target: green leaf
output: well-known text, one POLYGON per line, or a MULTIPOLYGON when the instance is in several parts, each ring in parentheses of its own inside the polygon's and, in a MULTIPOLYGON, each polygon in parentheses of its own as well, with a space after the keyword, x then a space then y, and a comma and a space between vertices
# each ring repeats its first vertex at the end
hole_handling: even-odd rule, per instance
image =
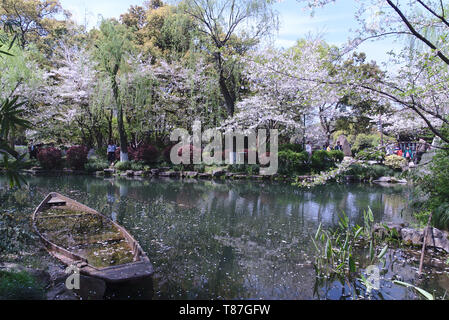
POLYGON ((322 223, 320 223, 317 231, 315 235, 315 240, 317 240, 320 232, 321 232, 322 223))
POLYGON ((408 283, 396 280, 394 280, 393 283, 396 284, 403 286, 412 288, 414 289, 428 300, 435 300, 434 295, 420 288, 408 283))
POLYGON ((378 256, 377 258, 380 259, 382 259, 386 253, 388 249, 388 245, 386 245, 382 250, 378 256))
POLYGON ((354 259, 353 259, 352 255, 349 255, 348 261, 349 265, 349 268, 350 272, 354 272, 352 273, 356 272, 356 268, 354 259))

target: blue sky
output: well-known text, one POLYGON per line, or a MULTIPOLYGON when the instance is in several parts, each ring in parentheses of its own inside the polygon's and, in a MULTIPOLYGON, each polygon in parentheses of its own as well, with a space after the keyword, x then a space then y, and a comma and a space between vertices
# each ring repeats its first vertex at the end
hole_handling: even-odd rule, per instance
MULTIPOLYGON (((351 35, 350 29, 355 30, 358 26, 354 19, 356 1, 352 0, 340 0, 321 9, 317 9, 312 18, 309 11, 304 10, 304 5, 294 0, 282 0, 284 1, 274 4, 279 13, 280 26, 279 31, 275 39, 276 46, 281 47, 288 47, 294 44, 296 40, 305 36, 309 33, 318 34, 322 34, 325 40, 329 43, 339 46, 346 42, 351 35)), ((143 0, 60 0, 63 7, 71 11, 75 20, 80 24, 84 25, 87 20, 89 28, 95 26, 99 19, 99 14, 106 18, 114 17, 118 18, 120 14, 126 12, 131 5, 142 5, 143 0)), ((364 51, 367 55, 369 60, 375 60, 379 63, 387 61, 387 52, 400 46, 389 40, 384 41, 369 42, 362 45, 359 50, 364 51)))

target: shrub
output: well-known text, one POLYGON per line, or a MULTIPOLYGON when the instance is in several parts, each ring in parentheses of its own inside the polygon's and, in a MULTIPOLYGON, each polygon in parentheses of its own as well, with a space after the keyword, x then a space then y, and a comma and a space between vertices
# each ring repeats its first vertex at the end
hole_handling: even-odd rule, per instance
POLYGON ((89 159, 87 163, 84 166, 85 170, 89 172, 103 171, 105 169, 109 168, 109 164, 108 161, 101 159, 89 159))
POLYGON ((58 149, 53 147, 49 147, 49 148, 40 149, 37 156, 39 162, 41 166, 45 169, 49 169, 60 168, 62 164, 62 155, 61 150, 58 149))
POLYGON ((300 153, 304 151, 302 145, 300 144, 293 144, 289 143, 287 144, 281 144, 279 147, 278 151, 292 151, 298 153, 300 153))
POLYGON ((193 171, 194 170, 196 172, 201 173, 205 173, 206 170, 206 166, 204 164, 200 164, 198 165, 194 165, 193 171))
POLYGON ((380 136, 377 134, 370 135, 368 134, 361 134, 357 135, 354 143, 352 147, 352 150, 356 152, 356 153, 361 150, 378 146, 380 142, 380 136))
POLYGON ((131 170, 131 163, 130 161, 124 162, 119 161, 119 162, 116 163, 114 167, 118 170, 121 171, 131 170))
POLYGON ((407 160, 404 158, 400 156, 396 155, 391 155, 386 157, 385 158, 385 165, 393 169, 398 170, 403 169, 401 168, 407 165, 407 160))
POLYGON ((284 174, 293 174, 302 173, 307 170, 308 154, 305 152, 297 153, 290 150, 285 151, 281 151, 278 153, 279 169, 279 173, 284 174))
POLYGON ((311 159, 311 167, 316 171, 323 171, 328 169, 332 166, 333 162, 328 152, 323 150, 318 150, 313 153, 311 159))
POLYGON ((337 163, 342 162, 344 158, 344 153, 342 151, 338 150, 333 150, 329 152, 328 153, 329 157, 331 158, 335 165, 336 162, 337 163))
POLYGON ((432 218, 432 222, 435 227, 442 229, 449 230, 449 204, 447 203, 443 203, 434 209, 434 212, 432 218))
POLYGON ((386 154, 384 151, 375 149, 376 148, 367 148, 369 149, 362 150, 357 153, 356 158, 360 160, 373 161, 378 161, 382 162, 385 160, 386 154))
POLYGON ((148 164, 156 162, 159 156, 159 152, 154 146, 147 144, 142 144, 144 145, 140 145, 137 149, 133 151, 133 160, 140 161, 141 161, 148 164))
POLYGON ((143 171, 145 166, 145 163, 141 161, 132 160, 130 163, 130 170, 137 171, 143 171))
POLYGON ((25 271, 17 272, 0 271, 0 300, 41 300, 45 299, 45 291, 43 287, 35 278, 25 271))
POLYGON ((251 164, 253 165, 246 165, 246 173, 249 175, 258 175, 260 170, 260 166, 256 164, 251 164))
POLYGON ((394 172, 392 169, 385 166, 379 165, 368 165, 360 164, 356 163, 351 165, 339 178, 340 178, 344 175, 356 176, 359 180, 374 180, 379 178, 383 176, 393 176, 394 172))
POLYGON ((73 146, 67 150, 66 156, 66 160, 69 167, 74 168, 79 170, 84 169, 84 165, 87 163, 88 149, 84 146, 73 146))

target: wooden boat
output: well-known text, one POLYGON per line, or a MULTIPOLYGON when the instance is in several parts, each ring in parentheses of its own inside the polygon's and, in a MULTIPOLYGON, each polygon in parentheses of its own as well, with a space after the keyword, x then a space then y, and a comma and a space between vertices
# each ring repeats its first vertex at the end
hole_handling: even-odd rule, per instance
POLYGON ((32 216, 33 227, 43 241, 49 253, 68 266, 77 266, 81 274, 101 279, 108 283, 119 283, 151 277, 153 273, 153 268, 149 259, 135 239, 122 227, 107 217, 88 207, 58 193, 50 193, 38 206, 32 216))

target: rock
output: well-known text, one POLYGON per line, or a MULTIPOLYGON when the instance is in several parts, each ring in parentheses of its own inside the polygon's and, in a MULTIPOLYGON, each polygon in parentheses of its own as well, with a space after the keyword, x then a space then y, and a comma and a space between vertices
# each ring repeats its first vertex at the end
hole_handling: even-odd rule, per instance
POLYGON ((212 174, 208 173, 200 173, 202 174, 198 174, 198 177, 201 179, 208 179, 212 178, 212 174))
POLYGON ((400 233, 402 240, 405 244, 412 245, 422 245, 423 238, 423 234, 422 231, 410 228, 402 228, 400 233))
POLYGON ((115 173, 115 169, 107 168, 109 169, 104 169, 103 171, 105 176, 110 176, 114 174, 115 173))
POLYGON ((130 170, 128 170, 124 173, 126 173, 126 176, 130 177, 134 176, 134 171, 130 170))
POLYGON ((158 169, 151 169, 150 171, 152 175, 157 176, 159 174, 160 170, 158 169))
POLYGON ((426 243, 427 246, 436 248, 441 249, 449 253, 449 233, 440 230, 432 227, 429 227, 428 231, 428 235, 426 243))
POLYGON ((143 176, 144 175, 144 171, 135 171, 134 174, 134 176, 143 176))
MULTIPOLYGON (((429 231, 426 243, 426 246, 435 248, 443 250, 449 253, 449 233, 440 230, 429 226, 429 231)), ((424 236, 424 230, 419 230, 408 228, 402 228, 401 233, 402 241, 407 244, 418 245, 422 245, 424 236)))
POLYGON ((247 179, 247 176, 245 175, 234 175, 233 178, 234 179, 238 180, 242 180, 247 179))
POLYGON ((161 177, 178 178, 180 177, 180 172, 170 171, 166 171, 168 172, 160 172, 159 175, 161 177))
POLYGON ((218 169, 216 171, 215 169, 212 173, 212 176, 216 178, 219 177, 221 177, 227 174, 226 173, 224 170, 218 169))
POLYGON ((337 142, 340 142, 341 147, 342 145, 342 150, 345 156, 350 157, 352 157, 352 154, 351 147, 345 135, 340 135, 337 140, 337 142))
POLYGON ((391 183, 406 184, 408 183, 407 180, 403 179, 398 179, 394 177, 380 177, 380 178, 374 181, 374 182, 381 183, 391 183))
POLYGON ((198 176, 198 172, 192 172, 188 171, 183 173, 183 177, 190 178, 196 178, 198 176))
POLYGON ((74 292, 70 290, 65 286, 65 282, 60 282, 55 286, 50 289, 47 293, 47 300, 79 300, 79 299, 74 292))

